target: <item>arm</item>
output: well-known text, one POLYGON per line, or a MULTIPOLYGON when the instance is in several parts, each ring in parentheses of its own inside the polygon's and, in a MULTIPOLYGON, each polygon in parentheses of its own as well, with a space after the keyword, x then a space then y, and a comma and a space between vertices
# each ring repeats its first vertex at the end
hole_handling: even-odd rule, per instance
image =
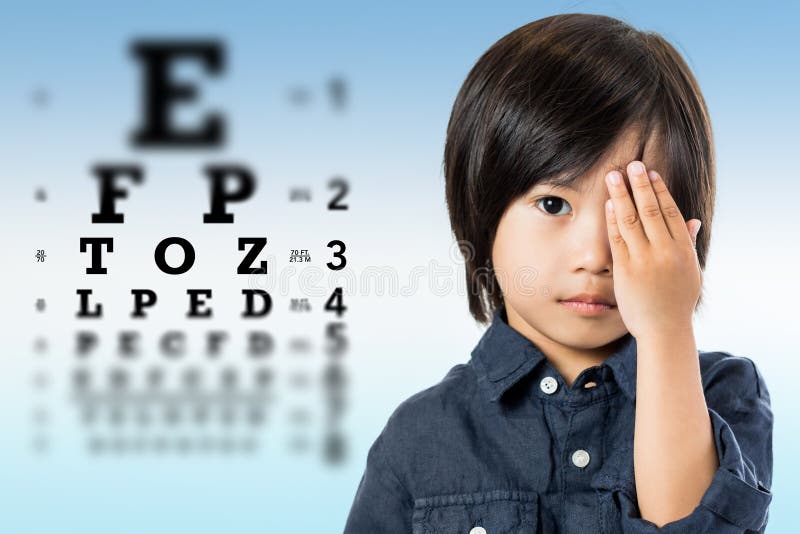
POLYGON ((634 445, 635 482, 646 518, 627 515, 623 518, 625 532, 738 532, 762 531, 766 526, 772 465, 772 416, 767 389, 753 362, 745 358, 720 358, 702 378, 692 328, 692 316, 702 288, 702 272, 695 247, 699 221, 688 224, 657 171, 647 171, 639 160, 627 164, 633 200, 618 170, 606 175, 610 196, 606 209, 608 233, 613 259, 614 288, 619 311, 629 331, 637 340, 637 400, 634 445))
POLYGON ((610 195, 606 208, 609 238, 613 259, 614 287, 617 303, 625 325, 637 341, 637 380, 634 446, 634 468, 639 505, 643 516, 657 525, 688 515, 699 503, 718 467, 709 413, 706 404, 692 325, 692 314, 701 290, 702 275, 695 247, 697 223, 688 226, 659 174, 651 170, 649 174, 641 161, 628 163, 627 169, 633 195, 632 200, 619 170, 610 172, 606 180, 610 195))
POLYGON ((689 515, 699 504, 719 466, 710 417, 702 385, 698 355, 693 332, 689 330, 667 337, 645 339, 638 343, 636 408, 634 442, 634 464, 637 495, 642 517, 659 526, 689 515))
MULTIPOLYGON (((642 517, 624 518, 626 532, 711 532, 764 533, 768 518, 768 507, 771 501, 773 415, 771 410, 769 393, 763 378, 750 359, 728 355, 717 360, 705 373, 704 412, 710 425, 710 434, 715 468, 708 479, 707 457, 703 455, 707 444, 694 426, 701 418, 696 412, 687 411, 685 424, 679 423, 671 441, 661 442, 664 449, 674 446, 674 451, 666 450, 662 459, 647 451, 645 443, 659 433, 664 433, 666 424, 657 425, 659 417, 674 425, 676 416, 681 420, 684 406, 693 406, 689 397, 691 390, 679 386, 681 365, 670 366, 657 362, 650 366, 642 360, 660 353, 650 342, 643 342, 637 365, 637 407, 634 452, 636 483, 642 517), (662 406, 659 412, 655 412, 659 405, 655 395, 649 395, 645 405, 640 405, 639 392, 656 379, 658 368, 663 374, 661 389, 656 384, 656 391, 670 389, 670 381, 675 387, 674 392, 663 394, 663 402, 677 402, 671 407, 662 406), (652 494, 659 489, 648 485, 664 484, 664 495, 670 495, 678 478, 687 476, 684 488, 697 499, 693 504, 673 495, 660 501, 652 494), (645 419, 642 408, 648 405, 651 413, 642 429, 639 421, 645 419), (674 464, 675 473, 662 473, 668 463, 674 464), (693 474, 689 466, 698 461, 698 470, 693 474), (640 469, 656 463, 656 469, 640 469), (680 391, 688 398, 677 400, 680 391), (647 375, 639 378, 638 369, 647 375), (639 432, 646 429, 654 433, 639 432)), ((680 363, 677 348, 686 342, 675 337, 670 357, 680 363)))
POLYGON ((396 534, 406 534, 411 532, 411 521, 413 510, 413 499, 386 461, 382 446, 383 434, 380 434, 368 452, 366 467, 359 484, 344 529, 344 534, 371 534, 375 533, 396 534))

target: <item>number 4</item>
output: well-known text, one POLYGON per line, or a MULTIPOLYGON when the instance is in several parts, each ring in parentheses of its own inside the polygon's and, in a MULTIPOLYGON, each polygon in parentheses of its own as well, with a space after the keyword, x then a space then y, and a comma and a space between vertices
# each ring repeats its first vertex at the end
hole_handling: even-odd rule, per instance
POLYGON ((343 299, 342 287, 337 287, 330 296, 325 305, 325 311, 333 311, 337 313, 337 317, 342 317, 341 316, 347 309, 347 307, 343 305, 342 299, 343 299))

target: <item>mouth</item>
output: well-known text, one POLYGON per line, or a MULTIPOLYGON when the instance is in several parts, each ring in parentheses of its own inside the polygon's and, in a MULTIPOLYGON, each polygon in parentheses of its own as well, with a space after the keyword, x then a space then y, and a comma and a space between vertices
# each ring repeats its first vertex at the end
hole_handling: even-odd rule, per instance
POLYGON ((571 310, 584 315, 598 315, 616 309, 616 305, 594 302, 588 302, 576 300, 561 300, 559 303, 571 310))

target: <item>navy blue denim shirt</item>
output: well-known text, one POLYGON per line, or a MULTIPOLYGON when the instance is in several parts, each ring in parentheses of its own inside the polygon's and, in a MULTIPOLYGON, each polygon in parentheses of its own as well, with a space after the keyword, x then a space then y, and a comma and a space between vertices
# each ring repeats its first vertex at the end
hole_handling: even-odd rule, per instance
POLYGON ((345 534, 455 533, 474 534, 526 533, 647 533, 651 532, 722 533, 764 532, 771 500, 773 417, 768 390, 761 374, 751 359, 722 352, 698 351, 703 385, 720 466, 699 504, 690 515, 659 527, 640 516, 634 479, 633 450, 637 357, 635 337, 627 333, 621 348, 599 365, 582 370, 570 388, 537 346, 508 324, 505 307, 500 307, 466 363, 455 365, 440 382, 409 397, 396 408, 369 450, 364 470, 344 530, 345 534))

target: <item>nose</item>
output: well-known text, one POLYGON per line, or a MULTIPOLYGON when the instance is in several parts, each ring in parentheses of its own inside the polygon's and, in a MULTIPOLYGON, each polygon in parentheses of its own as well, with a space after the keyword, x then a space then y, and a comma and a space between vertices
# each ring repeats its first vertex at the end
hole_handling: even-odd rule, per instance
POLYGON ((585 213, 583 219, 574 223, 570 237, 571 253, 568 257, 573 258, 573 271, 583 270, 592 274, 608 274, 612 272, 613 262, 605 215, 603 209, 605 198, 599 209, 595 209, 592 213, 585 213))

